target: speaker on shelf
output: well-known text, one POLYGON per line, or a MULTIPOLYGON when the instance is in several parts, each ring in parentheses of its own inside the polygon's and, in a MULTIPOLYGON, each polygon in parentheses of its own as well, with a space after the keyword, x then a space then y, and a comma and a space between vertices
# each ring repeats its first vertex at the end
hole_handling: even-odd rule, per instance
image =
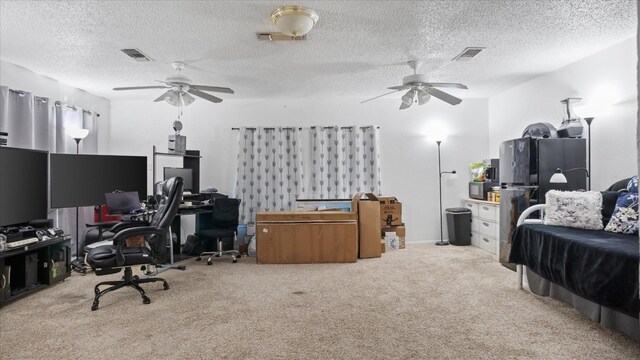
POLYGON ((37 229, 48 228, 53 228, 53 220, 51 219, 39 219, 37 220, 33 220, 29 222, 29 226, 33 226, 32 227, 37 229))

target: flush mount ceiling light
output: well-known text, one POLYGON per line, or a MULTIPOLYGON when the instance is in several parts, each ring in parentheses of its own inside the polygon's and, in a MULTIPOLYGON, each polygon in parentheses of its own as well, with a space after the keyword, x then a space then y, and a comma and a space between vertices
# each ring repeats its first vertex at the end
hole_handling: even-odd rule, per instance
POLYGON ((315 11, 298 6, 285 6, 275 10, 270 17, 272 21, 280 31, 281 33, 292 36, 302 36, 308 33, 313 27, 319 18, 317 13, 315 11))

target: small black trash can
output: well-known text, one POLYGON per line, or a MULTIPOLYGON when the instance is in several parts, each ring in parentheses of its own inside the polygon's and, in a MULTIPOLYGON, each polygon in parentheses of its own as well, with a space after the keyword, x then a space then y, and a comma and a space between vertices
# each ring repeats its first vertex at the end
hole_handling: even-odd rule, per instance
POLYGON ((466 208, 458 207, 456 208, 449 208, 445 209, 447 221, 447 226, 449 237, 449 243, 452 245, 457 245, 459 246, 471 244, 471 211, 466 208))

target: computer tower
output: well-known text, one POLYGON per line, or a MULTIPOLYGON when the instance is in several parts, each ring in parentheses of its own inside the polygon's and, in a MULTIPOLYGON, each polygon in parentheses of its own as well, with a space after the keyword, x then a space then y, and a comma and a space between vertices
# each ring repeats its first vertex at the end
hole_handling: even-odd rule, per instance
POLYGON ((23 290, 28 290, 38 285, 38 253, 36 252, 26 253, 24 256, 16 256, 5 259, 5 266, 10 266, 11 267, 9 284, 10 283, 11 292, 19 292, 23 290))
POLYGON ((34 252, 26 255, 25 258, 25 288, 29 289, 38 285, 38 254, 34 252))

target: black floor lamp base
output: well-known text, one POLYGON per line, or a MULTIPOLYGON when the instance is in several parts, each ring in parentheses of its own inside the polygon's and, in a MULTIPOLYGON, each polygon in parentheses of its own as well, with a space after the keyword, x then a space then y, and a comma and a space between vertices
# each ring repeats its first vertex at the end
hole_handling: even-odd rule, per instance
POLYGON ((436 242, 435 245, 440 246, 450 245, 448 241, 439 241, 441 242, 436 242))
POLYGON ((76 271, 80 273, 85 274, 87 273, 87 269, 86 266, 81 258, 77 258, 71 261, 71 266, 72 270, 76 271))

